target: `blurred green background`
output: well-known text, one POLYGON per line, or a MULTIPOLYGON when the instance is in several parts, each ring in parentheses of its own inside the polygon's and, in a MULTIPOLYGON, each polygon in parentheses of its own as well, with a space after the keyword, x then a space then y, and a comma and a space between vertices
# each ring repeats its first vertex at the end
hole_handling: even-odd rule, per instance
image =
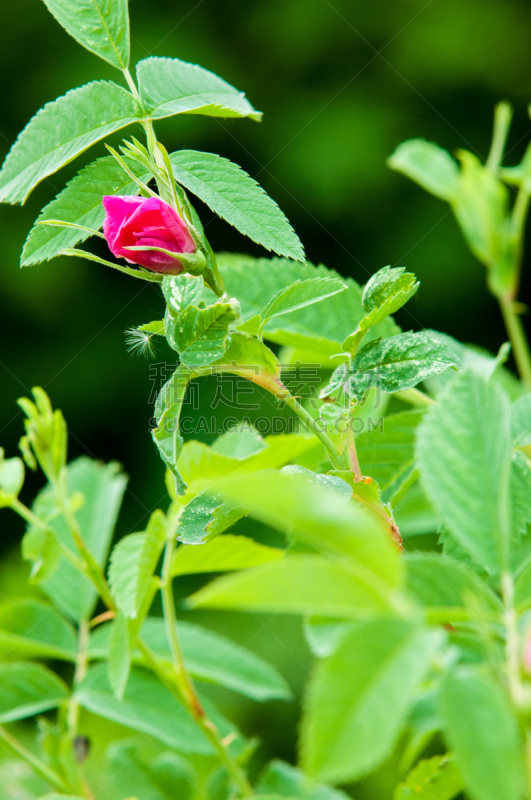
MULTIPOLYGON (((218 153, 241 164, 278 201, 301 237, 311 261, 323 263, 363 283, 384 264, 403 265, 417 273, 422 283, 420 293, 397 318, 404 329, 434 328, 495 351, 505 338, 497 305, 485 288, 484 271, 468 252, 446 206, 386 167, 385 161, 400 141, 420 135, 450 149, 467 148, 486 158, 489 149, 493 104, 504 97, 516 108, 506 164, 519 162, 531 132, 526 106, 531 98, 531 3, 523 0, 288 0, 130 0, 134 61, 152 55, 175 56, 210 68, 247 93, 252 103, 265 112, 263 123, 190 117, 159 122, 157 132, 169 150, 188 147, 218 153)), ((84 453, 121 462, 131 478, 118 535, 143 527, 147 513, 163 496, 163 469, 149 437, 151 383, 148 362, 125 353, 124 329, 161 316, 162 303, 157 289, 82 261, 64 259, 20 271, 19 256, 25 238, 38 212, 80 167, 105 152, 103 143, 37 188, 24 207, 0 207, 0 225, 2 249, 0 311, 3 332, 0 359, 0 444, 14 456, 23 425, 14 400, 40 383, 65 414, 71 431, 71 457, 84 453)), ((94 78, 121 80, 119 74, 77 45, 55 22, 40 0, 20 0, 2 5, 0 153, 2 157, 30 117, 45 103, 94 78)), ((309 659, 294 621, 275 622, 273 635, 237 617, 222 624, 243 642, 251 636, 256 649, 279 663, 296 689, 302 684, 309 659), (289 654, 277 637, 291 641, 289 654)), ((23 527, 4 510, 1 517, 0 591, 16 594, 25 590, 14 549, 23 527)), ((294 757, 293 729, 272 718, 277 704, 245 722, 245 728, 267 736, 277 754, 294 757)), ((199 206, 214 249, 260 253, 253 245, 199 206)), ((42 482, 30 476, 23 498, 29 501, 42 482)), ((161 350, 155 361, 172 360, 170 353, 161 350)), ((525 303, 530 280, 520 294, 525 303)))

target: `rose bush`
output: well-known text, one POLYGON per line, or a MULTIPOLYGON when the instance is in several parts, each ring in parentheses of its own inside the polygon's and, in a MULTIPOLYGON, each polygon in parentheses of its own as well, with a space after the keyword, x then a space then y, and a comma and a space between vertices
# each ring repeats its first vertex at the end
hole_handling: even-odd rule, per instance
POLYGON ((178 260, 167 253, 156 250, 134 250, 130 247, 149 247, 160 248, 177 253, 193 253, 196 247, 186 225, 175 209, 158 197, 118 196, 104 196, 102 201, 105 209, 105 218, 103 227, 104 235, 111 251, 115 256, 124 258, 130 263, 135 263, 155 272, 169 274, 180 274, 184 268, 178 260))

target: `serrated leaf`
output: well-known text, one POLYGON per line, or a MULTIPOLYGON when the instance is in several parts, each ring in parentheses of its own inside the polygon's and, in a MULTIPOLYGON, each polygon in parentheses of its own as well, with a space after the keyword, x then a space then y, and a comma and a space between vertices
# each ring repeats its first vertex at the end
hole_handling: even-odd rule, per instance
MULTIPOLYGON (((181 752, 210 755, 214 752, 210 743, 182 705, 152 673, 137 667, 132 669, 122 700, 115 698, 106 676, 106 665, 100 664, 90 668, 85 679, 75 694, 80 705, 92 713, 152 736, 167 745, 181 752)), ((219 729, 222 737, 234 732, 234 726, 226 721, 212 706, 208 701, 201 699, 202 704, 206 706, 209 717, 219 729)), ((238 748, 242 741, 236 740, 232 746, 238 748)))
POLYGON ((264 324, 268 320, 280 315, 290 313, 330 297, 346 289, 346 285, 337 279, 329 277, 318 277, 306 279, 302 281, 298 280, 289 286, 279 291, 263 308, 260 315, 264 324))
POLYGON ((218 361, 223 355, 226 349, 229 325, 238 318, 239 312, 234 303, 223 303, 219 302, 205 308, 200 308, 190 305, 177 315, 168 307, 165 320, 165 332, 169 345, 178 352, 182 364, 190 368, 204 367, 218 361))
POLYGON ((460 188, 460 178, 458 165, 447 151, 430 142, 419 139, 413 139, 402 143, 388 160, 388 166, 412 179, 434 195, 450 202, 456 201, 460 188))
MULTIPOLYGON (((67 466, 67 484, 69 494, 80 493, 84 498, 83 504, 75 514, 85 543, 100 566, 104 565, 127 480, 116 463, 104 465, 86 457, 81 457, 67 466)), ((42 582, 41 587, 59 610, 70 618, 77 621, 89 618, 97 599, 97 593, 93 586, 72 564, 63 557, 52 576, 42 582)), ((45 488, 38 496, 33 508, 34 512, 50 526, 60 540, 76 553, 76 547, 70 531, 63 518, 57 514, 49 488, 45 488), (53 518, 48 520, 50 513, 53 518)))
MULTIPOLYGON (((325 359, 341 351, 343 341, 359 323, 364 316, 361 287, 351 278, 344 279, 336 272, 321 265, 316 267, 308 262, 303 264, 283 259, 255 259, 251 257, 227 254, 218 256, 218 264, 229 295, 237 297, 240 303, 244 320, 260 314, 263 307, 279 292, 299 280, 303 281, 318 277, 330 277, 341 281, 348 288, 320 302, 317 314, 309 305, 287 315, 276 317, 266 323, 262 334, 265 339, 290 347, 298 347, 308 351, 307 362, 312 363, 325 359)), ((399 330, 391 319, 386 319, 367 333, 367 340, 379 336, 390 336, 399 330)))
POLYGON ((88 50, 94 53, 114 66, 119 69, 127 69, 129 62, 129 21, 127 0, 76 0, 75 5, 69 0, 43 0, 48 9, 69 34, 88 50))
POLYGON ((334 372, 329 385, 322 390, 321 396, 334 398, 344 392, 350 399, 361 399, 371 387, 391 393, 411 388, 430 377, 460 363, 445 345, 422 333, 402 333, 384 340, 379 339, 371 341, 358 352, 352 361, 349 370, 348 365, 343 365, 334 372))
POLYGON ((417 460, 423 485, 427 494, 452 537, 479 565, 492 572, 497 572, 508 564, 511 537, 510 484, 512 450, 508 399, 496 385, 487 384, 471 372, 463 372, 440 394, 438 404, 429 410, 418 429, 417 460))
POLYGON ((109 572, 109 581, 112 595, 118 607, 127 619, 135 619, 141 609, 145 595, 148 589, 166 539, 166 521, 162 512, 157 510, 152 514, 145 532, 129 534, 120 540, 114 548, 111 554, 109 572))
POLYGON ((265 768, 256 787, 257 793, 261 796, 265 794, 272 794, 283 797, 295 797, 304 800, 347 800, 348 795, 341 791, 326 785, 309 782, 303 771, 280 760, 274 759, 265 768))
POLYGON ((262 188, 257 182, 236 164, 218 155, 190 150, 185 150, 174 153, 170 156, 176 181, 197 196, 216 213, 243 234, 267 249, 280 255, 300 261, 304 260, 304 252, 301 242, 278 205, 262 188))
POLYGON ((405 781, 398 785, 394 795, 394 800, 445 800, 452 800, 465 789, 464 782, 452 756, 447 754, 433 756, 432 758, 421 760, 408 775, 405 781))
POLYGON ((371 582, 374 577, 379 576, 374 587, 385 594, 389 588, 399 586, 402 578, 401 565, 398 553, 385 531, 375 519, 336 487, 325 486, 303 475, 279 473, 275 470, 266 470, 241 477, 231 476, 218 484, 220 490, 229 501, 247 508, 254 517, 315 550, 344 559, 361 580, 371 582))
MULTIPOLYGON (((43 220, 58 219, 97 230, 102 227, 105 213, 101 198, 105 195, 134 195, 138 193, 138 186, 124 171, 111 155, 97 160, 80 171, 59 195, 42 210, 25 243, 21 259, 21 266, 28 266, 54 258, 63 250, 86 240, 90 234, 76 228, 65 228, 40 224, 43 220)), ((141 180, 147 180, 148 174, 134 162, 129 160, 128 165, 141 180)))
POLYGON ((384 595, 389 593, 361 573, 356 574, 348 567, 344 567, 329 558, 315 555, 292 555, 280 561, 253 568, 218 579, 188 599, 188 604, 193 608, 216 608, 255 613, 260 612, 295 614, 313 614, 351 619, 365 618, 369 614, 390 614, 390 606, 384 595))
POLYGON ((199 66, 174 58, 149 57, 138 62, 136 68, 141 97, 149 116, 156 118, 171 116, 180 113, 196 113, 222 117, 248 117, 260 121, 262 112, 257 112, 247 100, 244 94, 213 73, 199 66))
POLYGON ((209 541, 226 530, 248 513, 246 510, 224 502, 222 497, 204 492, 197 494, 186 506, 180 517, 176 532, 177 539, 181 542, 188 545, 199 545, 209 541))
POLYGON ((73 627, 51 606, 39 600, 28 598, 9 602, 0 607, 0 655, 4 658, 49 658, 75 661, 77 646, 76 634, 73 627))
POLYGON ((404 267, 393 268, 385 267, 372 276, 364 288, 362 298, 362 302, 365 312, 365 316, 360 325, 363 330, 371 327, 399 309, 416 293, 420 284, 413 273, 406 272, 404 267))
POLYGON ((179 422, 183 400, 192 374, 187 368, 180 366, 175 371, 172 376, 163 387, 157 398, 155 406, 155 415, 158 423, 156 428, 152 430, 152 437, 159 451, 161 458, 171 472, 175 481, 175 487, 177 494, 185 494, 186 485, 177 466, 178 461, 183 445, 183 440, 179 430, 179 422))
POLYGON ((226 534, 200 547, 189 545, 183 545, 176 550, 172 563, 172 576, 200 573, 223 572, 244 569, 273 561, 279 560, 284 557, 284 551, 279 549, 262 545, 246 537, 226 534))
POLYGON ((59 706, 69 695, 68 687, 57 675, 41 665, 22 662, 0 663, 0 682, 2 689, 0 696, 0 723, 3 724, 35 715, 59 706))
POLYGON ((332 655, 318 665, 308 688, 301 733, 301 760, 303 768, 313 778, 343 783, 359 778, 376 767, 389 756, 404 723, 404 715, 412 705, 417 688, 429 668, 430 661, 441 642, 443 633, 401 620, 375 620, 358 626, 345 635, 332 655))
POLYGON ((474 800, 519 800, 524 787, 524 748, 518 728, 518 722, 504 689, 482 666, 462 666, 449 672, 444 679, 441 701, 446 735, 454 752, 458 766, 464 779, 467 791, 474 800))
POLYGON ((194 276, 185 273, 175 276, 164 276, 162 283, 162 289, 167 304, 171 310, 177 315, 181 314, 190 305, 196 305, 204 286, 203 279, 199 276, 194 276))
POLYGON ((93 144, 111 133, 138 120, 137 104, 129 92, 115 84, 104 81, 94 81, 70 92, 45 106, 36 114, 19 136, 8 154, 0 172, 0 203, 23 203, 36 185, 46 177, 55 172, 93 144))

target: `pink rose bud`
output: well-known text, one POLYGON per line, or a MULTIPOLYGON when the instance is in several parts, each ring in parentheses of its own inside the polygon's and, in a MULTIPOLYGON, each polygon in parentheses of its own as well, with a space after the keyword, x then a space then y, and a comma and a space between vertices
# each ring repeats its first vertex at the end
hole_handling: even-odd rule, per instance
POLYGON ((106 212, 103 227, 104 234, 110 249, 115 256, 124 258, 130 263, 135 263, 155 272, 169 274, 179 274, 185 268, 179 261, 167 254, 156 250, 127 250, 129 246, 160 247, 175 253, 193 253, 197 248, 184 222, 174 208, 158 197, 120 196, 104 196, 102 201, 106 212))

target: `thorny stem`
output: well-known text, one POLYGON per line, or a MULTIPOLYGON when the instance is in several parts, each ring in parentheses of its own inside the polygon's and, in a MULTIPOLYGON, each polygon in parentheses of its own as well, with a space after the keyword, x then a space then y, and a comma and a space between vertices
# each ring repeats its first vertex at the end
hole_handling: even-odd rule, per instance
POLYGON ((31 766, 35 773, 52 786, 61 792, 68 791, 61 777, 52 769, 26 748, 2 726, 0 726, 0 738, 10 751, 25 761, 31 766))
MULTIPOLYGON (((223 741, 215 725, 208 719, 199 699, 192 679, 187 671, 178 637, 178 633, 172 587, 171 567, 175 544, 174 535, 166 543, 162 570, 160 587, 162 598, 165 625, 172 657, 173 675, 179 699, 185 703, 196 722, 213 746, 243 796, 248 797, 253 796, 253 790, 243 770, 229 751, 229 745, 223 741)), ((143 650, 152 664, 159 669, 156 656, 143 650)))

